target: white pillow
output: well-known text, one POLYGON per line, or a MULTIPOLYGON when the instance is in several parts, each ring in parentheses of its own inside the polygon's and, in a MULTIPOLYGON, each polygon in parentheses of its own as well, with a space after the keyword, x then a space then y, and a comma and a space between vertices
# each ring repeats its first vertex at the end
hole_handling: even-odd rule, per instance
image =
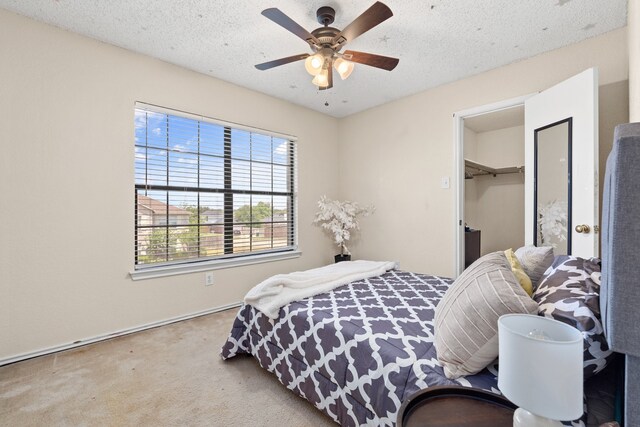
POLYGON ((516 250, 515 254, 522 266, 525 272, 531 280, 534 288, 538 285, 545 271, 552 265, 554 258, 553 247, 550 246, 538 247, 530 245, 522 247, 516 250))

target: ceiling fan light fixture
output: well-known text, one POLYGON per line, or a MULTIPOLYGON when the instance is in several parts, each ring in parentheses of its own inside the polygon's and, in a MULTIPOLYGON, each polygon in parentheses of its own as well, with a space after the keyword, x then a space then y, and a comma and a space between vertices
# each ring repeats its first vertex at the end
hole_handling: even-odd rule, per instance
POLYGON ((320 72, 316 75, 312 81, 312 83, 320 88, 324 88, 328 87, 329 83, 328 74, 330 71, 330 69, 321 69, 321 72, 320 72))
POLYGON ((354 63, 350 61, 345 60, 342 58, 337 58, 333 65, 336 70, 340 76, 342 80, 346 79, 350 76, 353 71, 354 67, 354 63))
POLYGON ((322 26, 309 32, 292 19, 277 8, 273 7, 262 11, 262 15, 298 37, 307 43, 311 49, 312 53, 305 53, 282 58, 254 65, 257 69, 262 71, 301 60, 305 60, 305 68, 308 73, 313 76, 312 83, 322 90, 331 89, 333 85, 333 72, 334 68, 343 80, 347 79, 353 71, 355 63, 383 69, 389 71, 393 70, 400 61, 396 58, 349 50, 340 53, 344 46, 371 29, 393 16, 392 10, 380 1, 376 2, 345 27, 341 30, 329 26, 334 20, 336 11, 332 7, 324 6, 317 10, 318 21, 322 26))
POLYGON ((317 76, 321 71, 324 63, 324 59, 322 55, 318 53, 310 56, 305 60, 305 68, 308 73, 313 76, 317 76))

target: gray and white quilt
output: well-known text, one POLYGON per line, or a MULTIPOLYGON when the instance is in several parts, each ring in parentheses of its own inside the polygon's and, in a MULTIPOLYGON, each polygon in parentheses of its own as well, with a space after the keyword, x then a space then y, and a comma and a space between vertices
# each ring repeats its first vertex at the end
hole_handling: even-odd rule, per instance
POLYGON ((378 426, 394 426, 402 401, 421 389, 439 385, 460 385, 488 390, 498 394, 497 383, 497 370, 495 362, 477 375, 450 380, 445 377, 435 353, 433 316, 435 308, 451 283, 450 279, 395 270, 391 270, 383 275, 352 282, 331 291, 288 304, 281 309, 278 320, 272 320, 249 305, 242 306, 235 320, 229 337, 222 349, 223 360, 243 353, 254 355, 262 367, 275 374, 283 385, 309 401, 343 426, 367 425, 378 426))

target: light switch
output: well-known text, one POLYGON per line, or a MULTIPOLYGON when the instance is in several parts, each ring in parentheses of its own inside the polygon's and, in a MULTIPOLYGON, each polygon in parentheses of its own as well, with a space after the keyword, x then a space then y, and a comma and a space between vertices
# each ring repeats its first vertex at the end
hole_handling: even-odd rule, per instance
POLYGON ((446 189, 450 188, 449 176, 444 176, 442 177, 441 178, 441 187, 442 189, 446 189))

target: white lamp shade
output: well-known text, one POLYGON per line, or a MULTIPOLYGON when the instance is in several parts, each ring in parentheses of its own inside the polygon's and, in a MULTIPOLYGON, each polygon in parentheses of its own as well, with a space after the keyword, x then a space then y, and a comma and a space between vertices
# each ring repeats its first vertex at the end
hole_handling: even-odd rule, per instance
POLYGON ((538 416, 565 421, 576 419, 583 415, 583 336, 577 329, 558 321, 536 315, 510 314, 501 316, 498 321, 499 339, 499 364, 498 387, 507 398, 520 407, 538 416))

